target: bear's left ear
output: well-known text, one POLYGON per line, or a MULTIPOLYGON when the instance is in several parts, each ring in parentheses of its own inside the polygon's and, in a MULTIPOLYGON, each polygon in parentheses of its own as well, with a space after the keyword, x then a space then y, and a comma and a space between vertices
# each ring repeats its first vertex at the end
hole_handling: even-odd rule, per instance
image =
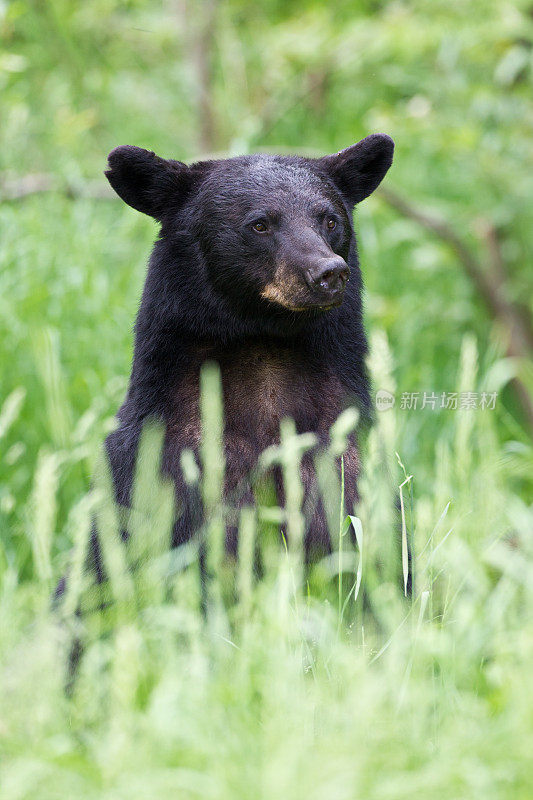
POLYGON ((393 140, 387 134, 372 134, 356 144, 343 150, 336 154, 327 156, 319 159, 319 164, 323 167, 350 204, 355 204, 361 201, 371 194, 381 182, 392 163, 393 158, 394 144, 393 140))
POLYGON ((108 170, 104 172, 112 187, 122 200, 137 210, 160 220, 169 209, 179 206, 189 192, 192 182, 192 172, 187 165, 177 161, 163 159, 153 152, 134 146, 119 146, 108 155, 108 170))

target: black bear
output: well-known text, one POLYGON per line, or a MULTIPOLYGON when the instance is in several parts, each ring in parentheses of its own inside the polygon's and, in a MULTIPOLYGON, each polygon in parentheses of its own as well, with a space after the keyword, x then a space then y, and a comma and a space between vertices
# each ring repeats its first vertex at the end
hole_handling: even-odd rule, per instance
MULTIPOLYGON (((352 220, 352 209, 378 186, 392 163, 394 144, 388 135, 374 134, 338 153, 317 159, 257 154, 187 165, 129 145, 111 151, 106 175, 115 192, 130 206, 155 218, 162 226, 152 253, 136 325, 133 366, 127 397, 118 413, 119 427, 106 439, 118 504, 128 505, 139 435, 146 418, 156 417, 163 421, 166 433, 162 469, 175 482, 178 513, 172 544, 181 544, 194 534, 198 500, 189 495, 180 467, 180 452, 187 447, 198 453, 200 436, 199 401, 199 374, 202 363, 210 359, 220 365, 225 413, 226 492, 230 495, 240 486, 238 503, 254 501, 249 479, 261 451, 279 441, 280 419, 291 416, 298 432, 314 432, 320 444, 326 444, 330 427, 344 407, 356 403, 364 417, 370 415, 369 382, 365 367, 367 346, 362 317, 362 284, 352 220)), ((346 507, 350 512, 356 499, 359 458, 354 438, 344 456, 346 507)), ((325 516, 316 504, 307 524, 306 548, 329 548, 325 516)), ((307 497, 317 493, 312 458, 303 458, 302 479, 307 497)), ((281 504, 284 492, 278 474, 274 479, 281 504)), ((228 548, 235 548, 233 534, 228 531, 228 548)))

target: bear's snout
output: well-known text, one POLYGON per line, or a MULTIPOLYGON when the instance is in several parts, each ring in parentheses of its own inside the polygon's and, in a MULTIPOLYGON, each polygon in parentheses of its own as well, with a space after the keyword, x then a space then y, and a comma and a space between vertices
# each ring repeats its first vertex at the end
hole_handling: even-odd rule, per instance
POLYGON ((340 303, 350 272, 349 268, 344 259, 339 257, 322 259, 314 266, 306 270, 305 277, 308 284, 311 289, 316 292, 318 296, 326 301, 333 303, 340 303))

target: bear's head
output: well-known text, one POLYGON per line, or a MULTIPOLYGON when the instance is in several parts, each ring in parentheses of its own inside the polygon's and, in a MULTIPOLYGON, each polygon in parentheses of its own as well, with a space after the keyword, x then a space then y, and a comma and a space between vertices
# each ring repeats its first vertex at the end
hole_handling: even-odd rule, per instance
MULTIPOLYGON (((342 304, 350 276, 359 271, 351 217, 354 205, 364 199, 378 186, 392 163, 394 144, 386 134, 374 134, 338 153, 317 159, 289 156, 255 155, 187 164, 161 158, 146 150, 130 146, 119 147, 110 153, 107 177, 114 190, 130 206, 157 219, 161 224, 160 242, 186 240, 195 252, 187 264, 175 262, 190 299, 195 280, 205 294, 206 281, 210 291, 235 313, 244 318, 267 316, 313 316, 342 304), (202 269, 202 277, 190 273, 202 269)), ((173 256, 166 254, 165 260, 167 271, 173 256)))

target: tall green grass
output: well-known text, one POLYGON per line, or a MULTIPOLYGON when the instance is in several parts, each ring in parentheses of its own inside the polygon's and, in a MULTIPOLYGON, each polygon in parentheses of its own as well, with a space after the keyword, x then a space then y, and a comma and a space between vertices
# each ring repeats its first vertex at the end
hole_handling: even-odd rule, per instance
MULTIPOLYGON (((94 488, 73 504, 62 522, 58 515, 61 471, 68 459, 61 440, 38 458, 27 516, 28 557, 18 564, 5 557, 1 568, 0 699, 1 799, 181 797, 186 798, 404 798, 429 794, 441 798, 531 798, 533 791, 533 658, 531 512, 507 489, 506 472, 489 414, 458 410, 428 459, 434 474, 434 491, 418 494, 417 479, 401 461, 398 410, 382 412, 369 436, 358 509, 341 509, 339 479, 334 487, 326 461, 320 466, 322 491, 329 491, 334 554, 307 568, 302 557, 303 523, 297 461, 313 440, 297 435, 290 421, 284 421, 280 446, 265 453, 263 464, 281 463, 287 496, 286 509, 240 509, 238 559, 229 559, 223 548, 224 524, 231 512, 222 502, 223 456, 221 446, 222 412, 217 371, 214 367, 203 372, 202 492, 207 512, 205 530, 183 548, 168 550, 174 508, 172 487, 157 475, 163 434, 155 424, 144 429, 130 510, 115 507, 106 457, 94 455, 94 488), (85 568, 91 515, 97 515, 107 583, 99 588, 85 568), (416 576, 413 600, 404 598, 401 575, 402 536, 411 540, 416 576), (74 638, 85 645, 71 694, 65 694, 66 664, 74 638), (50 602, 50 588, 66 569, 69 587, 54 610, 50 602), (206 543, 206 605, 203 612, 198 546, 206 543), (285 521, 286 545, 270 536, 272 520, 285 521), (263 573, 258 578, 253 569, 257 546, 263 552, 263 573), (404 503, 400 522, 394 504, 401 484, 404 503), (119 533, 125 524, 131 537, 124 543, 119 533), (57 551, 56 538, 70 545, 57 551)), ((392 385, 392 359, 384 335, 373 338, 371 365, 376 386, 392 385)), ((464 340, 457 385, 463 389, 475 384, 477 355, 474 339, 464 340)), ((0 416, 4 433, 22 408, 22 392, 9 395, 0 416)), ((356 419, 344 416, 333 431, 330 466, 356 419)), ((54 419, 68 419, 64 400, 55 386, 54 419)), ((201 479, 189 462, 190 481, 201 479)))

